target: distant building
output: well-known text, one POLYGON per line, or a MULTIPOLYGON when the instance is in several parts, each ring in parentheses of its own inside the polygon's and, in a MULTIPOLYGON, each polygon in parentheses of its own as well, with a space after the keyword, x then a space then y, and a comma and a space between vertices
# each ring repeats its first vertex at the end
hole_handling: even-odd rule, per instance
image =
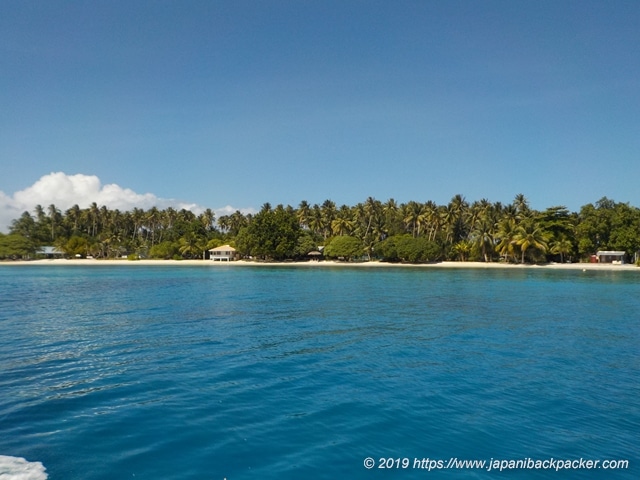
POLYGON ((60 258, 64 257, 64 252, 58 250, 56 247, 52 246, 42 246, 44 247, 40 247, 37 253, 44 256, 46 259, 60 258))
POLYGON ((625 259, 626 252, 622 251, 598 251, 596 255, 599 264, 600 263, 625 264, 624 258, 625 259))
POLYGON ((217 247, 209 250, 210 256, 211 261, 230 261, 235 259, 235 255, 236 249, 228 245, 222 245, 224 246, 217 247))

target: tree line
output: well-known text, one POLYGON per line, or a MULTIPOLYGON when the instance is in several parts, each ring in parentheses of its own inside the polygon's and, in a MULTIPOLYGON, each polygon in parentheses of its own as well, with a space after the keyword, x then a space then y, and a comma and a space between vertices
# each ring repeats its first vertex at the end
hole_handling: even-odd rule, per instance
POLYGON ((209 249, 225 244, 233 245, 241 257, 277 261, 310 259, 309 252, 321 250, 325 257, 349 260, 377 260, 416 263, 446 260, 525 263, 586 261, 599 250, 625 251, 630 261, 640 249, 640 209, 605 197, 572 213, 565 206, 554 206, 541 211, 532 209, 524 195, 518 194, 510 204, 480 200, 469 203, 462 195, 455 195, 446 205, 414 201, 398 204, 393 198, 383 202, 370 197, 354 206, 337 205, 331 200, 312 205, 304 200, 296 207, 265 203, 257 214, 244 214, 239 211, 217 217, 210 208, 197 215, 186 209, 135 209, 123 212, 94 204, 85 209, 76 205, 63 212, 54 205, 44 208, 38 205, 33 213, 25 212, 12 222, 9 235, 0 234, 0 258, 35 258, 41 246, 51 245, 69 257, 190 259, 207 257, 209 249))

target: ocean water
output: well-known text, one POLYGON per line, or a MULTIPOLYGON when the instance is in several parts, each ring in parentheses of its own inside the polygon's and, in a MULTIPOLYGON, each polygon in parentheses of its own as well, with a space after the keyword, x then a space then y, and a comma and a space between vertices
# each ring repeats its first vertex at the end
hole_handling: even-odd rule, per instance
POLYGON ((526 478, 640 478, 640 280, 638 272, 511 270, 300 268, 126 266, 91 267, 0 267, 0 478, 87 480, 118 479, 221 479, 526 478), (496 470, 491 461, 598 460, 597 468, 547 468, 496 470), (606 460, 627 460, 626 468, 602 469, 606 460), (485 467, 454 466, 462 460, 486 461, 485 467))

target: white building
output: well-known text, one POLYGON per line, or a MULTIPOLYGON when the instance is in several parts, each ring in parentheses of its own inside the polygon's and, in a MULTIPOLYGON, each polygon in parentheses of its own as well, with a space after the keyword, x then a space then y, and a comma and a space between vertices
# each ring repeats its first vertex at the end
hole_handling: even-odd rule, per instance
POLYGON ((236 249, 228 245, 224 245, 209 250, 210 256, 211 261, 229 261, 234 260, 235 256, 236 249))
POLYGON ((621 264, 625 263, 624 260, 626 252, 622 251, 598 251, 596 255, 599 263, 604 263, 621 264))

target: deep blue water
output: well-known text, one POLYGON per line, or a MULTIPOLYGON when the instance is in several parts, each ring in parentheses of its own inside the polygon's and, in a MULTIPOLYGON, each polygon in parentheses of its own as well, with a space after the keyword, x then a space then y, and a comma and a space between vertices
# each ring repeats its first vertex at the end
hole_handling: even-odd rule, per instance
POLYGON ((364 269, 334 268, 142 267, 0 267, 0 454, 42 463, 51 479, 211 479, 534 478, 640 478, 640 274, 636 272, 601 272, 524 270, 364 269), (484 469, 414 470, 415 459, 451 459, 628 459, 628 469, 488 471, 484 469), (410 459, 407 469, 365 469, 366 458, 410 459))

